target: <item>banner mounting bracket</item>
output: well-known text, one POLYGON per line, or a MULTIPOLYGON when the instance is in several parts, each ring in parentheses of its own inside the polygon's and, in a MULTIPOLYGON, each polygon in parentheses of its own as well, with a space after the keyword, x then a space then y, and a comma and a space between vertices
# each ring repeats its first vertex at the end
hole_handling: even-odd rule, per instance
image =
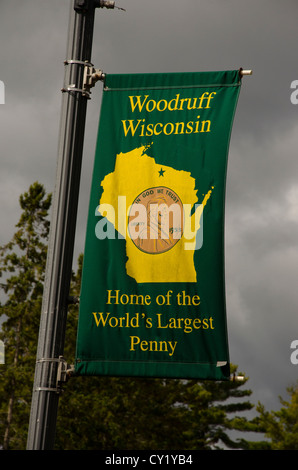
POLYGON ((83 82, 83 86, 84 94, 85 92, 90 99, 90 88, 94 87, 96 82, 100 80, 104 82, 105 76, 105 75, 102 70, 98 69, 95 69, 93 65, 88 63, 86 63, 84 70, 83 82))
POLYGON ((38 360, 37 363, 57 363, 58 365, 57 370, 56 387, 49 387, 45 386, 37 387, 34 391, 42 391, 55 392, 59 394, 63 392, 62 385, 67 382, 69 378, 73 375, 74 371, 74 365, 69 365, 62 355, 57 358, 43 358, 38 360))
POLYGON ((95 83, 100 80, 104 82, 105 75, 101 69, 95 69, 93 64, 88 61, 84 61, 72 59, 64 61, 64 65, 71 65, 84 66, 83 80, 83 84, 82 88, 78 88, 75 84, 71 84, 67 87, 60 90, 63 92, 78 92, 88 99, 90 99, 91 92, 90 89, 95 86, 95 83))
POLYGON ((74 365, 69 365, 63 356, 59 356, 59 360, 57 374, 57 385, 56 385, 58 390, 63 391, 61 387, 64 382, 65 384, 72 375, 73 375, 74 371, 74 365))
POLYGON ((115 1, 109 0, 75 0, 74 5, 74 10, 78 13, 86 13, 89 9, 94 8, 102 8, 113 9, 115 8, 119 10, 126 11, 124 8, 115 5, 115 1))

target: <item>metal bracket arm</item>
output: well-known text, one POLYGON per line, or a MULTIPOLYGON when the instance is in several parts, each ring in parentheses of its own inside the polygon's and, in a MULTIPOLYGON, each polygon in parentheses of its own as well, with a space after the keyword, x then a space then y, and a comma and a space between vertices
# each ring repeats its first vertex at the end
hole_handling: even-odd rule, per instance
POLYGON ((239 70, 240 77, 252 75, 253 71, 251 69, 245 70, 241 67, 239 70))
POLYGON ((78 88, 75 84, 71 84, 66 88, 61 89, 62 92, 78 92, 82 94, 86 98, 90 99, 91 92, 90 89, 95 86, 95 83, 100 80, 105 80, 105 74, 99 69, 95 69, 94 66, 90 62, 86 61, 75 60, 71 59, 72 60, 65 60, 63 65, 75 65, 84 66, 83 83, 82 88, 78 88))
POLYGON ((236 375, 235 373, 230 377, 230 381, 234 382, 238 382, 245 381, 245 377, 241 375, 236 375))
POLYGON ((123 8, 115 6, 115 1, 107 0, 75 0, 74 5, 74 7, 75 11, 79 13, 88 11, 89 8, 102 8, 113 9, 115 8, 118 9, 126 11, 123 8))
POLYGON ((94 87, 96 82, 100 80, 104 81, 105 77, 105 74, 99 69, 95 69, 92 64, 86 64, 86 65, 84 69, 83 84, 83 88, 84 94, 88 97, 90 97, 91 91, 90 93, 90 88, 94 87))
POLYGON ((34 391, 41 391, 54 392, 59 394, 63 391, 62 386, 64 382, 65 384, 73 374, 74 370, 74 365, 69 365, 63 357, 64 356, 59 356, 59 358, 43 358, 37 361, 37 363, 43 363, 47 362, 52 363, 58 363, 57 373, 56 386, 55 388, 51 387, 37 387, 34 391))
POLYGON ((74 369, 74 365, 69 365, 67 362, 63 357, 64 356, 59 356, 59 361, 57 373, 57 388, 61 390, 61 386, 62 384, 67 382, 69 378, 73 375, 74 369))

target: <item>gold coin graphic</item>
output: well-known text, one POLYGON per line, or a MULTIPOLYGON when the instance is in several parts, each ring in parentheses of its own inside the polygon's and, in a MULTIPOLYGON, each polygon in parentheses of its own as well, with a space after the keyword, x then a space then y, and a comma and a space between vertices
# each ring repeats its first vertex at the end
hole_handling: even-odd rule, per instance
POLYGON ((137 248, 146 253, 155 254, 163 253, 171 249, 181 238, 183 231, 183 224, 184 218, 183 205, 178 195, 172 190, 166 187, 160 186, 147 189, 137 196, 130 208, 128 219, 128 232, 130 237, 137 248))

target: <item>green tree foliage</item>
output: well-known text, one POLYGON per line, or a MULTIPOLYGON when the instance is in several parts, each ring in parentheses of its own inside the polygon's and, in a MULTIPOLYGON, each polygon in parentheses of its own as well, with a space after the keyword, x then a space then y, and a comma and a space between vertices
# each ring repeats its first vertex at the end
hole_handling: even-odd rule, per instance
MULTIPOLYGON (((242 432, 259 431, 259 427, 244 417, 239 417, 239 413, 251 410, 254 406, 247 400, 252 392, 243 388, 248 379, 242 374, 243 382, 233 381, 227 382, 144 378, 88 377, 72 377, 65 386, 65 391, 60 400, 57 426, 56 449, 113 450, 119 449, 132 450, 176 449, 187 450, 202 450, 222 448, 248 449, 265 448, 268 444, 261 442, 250 442, 244 439, 232 439, 229 431, 236 430, 240 436, 242 432)), ((69 308, 66 336, 65 355, 68 361, 75 356, 75 347, 78 312, 78 306, 69 308)), ((72 292, 73 297, 79 295, 80 289, 83 257, 81 256, 78 263, 78 273, 73 277, 72 292)), ((232 372, 237 376, 237 367, 232 365, 232 372)))
POLYGON ((81 377, 71 379, 66 388, 65 395, 61 398, 59 412, 56 441, 56 449, 113 450, 168 450, 172 449, 191 450, 204 450, 225 448, 244 449, 265 448, 265 443, 251 443, 244 439, 232 439, 229 435, 230 430, 236 429, 240 432, 247 431, 258 431, 257 427, 244 418, 228 418, 229 413, 233 414, 253 408, 249 402, 226 405, 220 402, 233 397, 239 384, 216 382, 207 381, 203 382, 168 379, 119 378, 105 377, 81 377), (224 394, 221 388, 226 388, 224 394))
POLYGON ((263 405, 259 403, 257 410, 260 414, 259 419, 259 423, 266 435, 270 440, 270 448, 273 450, 298 450, 298 382, 296 386, 287 387, 287 391, 290 396, 290 401, 287 401, 280 397, 280 402, 282 406, 280 410, 268 412, 263 405))
POLYGON ((38 183, 33 183, 27 192, 20 196, 19 202, 22 210, 20 219, 16 226, 17 230, 10 242, 0 248, 0 273, 3 281, 1 285, 3 299, 0 308, 0 314, 3 320, 0 339, 5 343, 5 364, 0 367, 0 433, 3 449, 23 449, 29 414, 37 339, 41 304, 49 227, 48 214, 51 203, 51 195, 47 195, 43 186, 38 183))
MULTIPOLYGON (((242 388, 248 380, 245 376, 243 382, 232 381, 228 382, 164 379, 100 377, 72 377, 65 385, 65 390, 59 401, 56 441, 56 449, 72 450, 161 449, 216 449, 224 446, 230 448, 249 449, 261 444, 252 443, 244 439, 231 438, 231 431, 239 433, 259 430, 258 425, 238 415, 254 406, 248 401, 251 391, 242 388)), ((25 449, 26 445, 35 365, 49 227, 48 214, 52 197, 46 194, 42 185, 35 183, 19 198, 22 212, 15 234, 10 242, 0 248, 0 272, 2 276, 0 314, 3 320, 0 338, 5 344, 5 364, 0 366, 0 447, 7 449, 25 449)), ((70 364, 74 360, 78 314, 78 305, 69 307, 64 356, 70 364)), ((77 273, 72 278, 71 295, 79 297, 83 256, 79 256, 77 273)))

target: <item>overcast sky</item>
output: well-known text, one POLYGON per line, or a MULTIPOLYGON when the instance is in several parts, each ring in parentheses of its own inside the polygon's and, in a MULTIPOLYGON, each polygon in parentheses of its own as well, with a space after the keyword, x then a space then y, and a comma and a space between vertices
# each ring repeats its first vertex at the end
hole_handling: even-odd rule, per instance
MULTIPOLYGON (((253 69, 253 75, 244 79, 234 123, 229 154, 226 205, 226 281, 228 329, 231 361, 250 378, 246 386, 254 391, 250 399, 254 403, 261 401, 268 410, 279 408, 278 394, 287 399, 286 387, 297 381, 298 367, 290 362, 291 342, 298 339, 298 118, 298 106, 291 103, 291 82, 298 79, 297 54, 298 30, 297 26, 298 6, 296 0, 116 0, 126 11, 97 9, 96 13, 92 62, 106 73, 175 72, 226 70, 241 68, 253 69)), ((50 193, 54 190, 55 180, 60 112, 69 17, 70 0, 0 0, 0 78, 5 84, 5 104, 0 105, 1 204, 0 244, 6 243, 11 237, 20 214, 17 198, 35 181, 42 182, 50 193)), ((92 91, 92 98, 88 103, 88 109, 75 250, 75 257, 84 250, 85 231, 102 88, 99 82, 92 91)))

